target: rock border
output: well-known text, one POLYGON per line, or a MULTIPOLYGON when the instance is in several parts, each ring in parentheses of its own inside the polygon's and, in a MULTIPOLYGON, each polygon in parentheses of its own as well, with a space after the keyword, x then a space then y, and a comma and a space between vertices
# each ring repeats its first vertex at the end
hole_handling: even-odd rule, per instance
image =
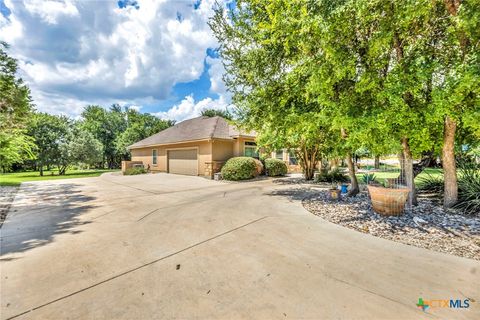
POLYGON ((465 216, 453 211, 445 211, 439 204, 432 200, 419 198, 418 205, 413 208, 411 212, 407 212, 400 216, 385 217, 377 214, 373 211, 367 193, 363 192, 352 198, 343 197, 340 201, 331 200, 327 190, 323 190, 304 199, 302 203, 306 210, 330 222, 361 232, 386 239, 431 250, 450 254, 471 259, 480 260, 480 216, 465 216))

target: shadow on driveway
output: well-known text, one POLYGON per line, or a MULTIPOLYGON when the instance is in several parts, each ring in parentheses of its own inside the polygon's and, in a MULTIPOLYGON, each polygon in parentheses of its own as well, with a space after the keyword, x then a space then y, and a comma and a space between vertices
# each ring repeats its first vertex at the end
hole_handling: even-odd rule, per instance
POLYGON ((291 201, 296 200, 300 201, 318 194, 319 191, 317 190, 304 187, 294 187, 296 188, 291 188, 275 190, 266 194, 266 195, 273 196, 284 197, 291 201))
POLYGON ((81 221, 79 216, 89 210, 95 207, 93 204, 89 204, 95 197, 83 195, 79 185, 73 184, 57 184, 33 183, 24 185, 23 184, 16 198, 1 229, 0 246, 0 260, 5 261, 11 260, 13 258, 4 256, 11 253, 19 253, 45 245, 53 241, 56 235, 67 233, 74 234, 82 232, 77 227, 90 223, 89 221, 81 221))

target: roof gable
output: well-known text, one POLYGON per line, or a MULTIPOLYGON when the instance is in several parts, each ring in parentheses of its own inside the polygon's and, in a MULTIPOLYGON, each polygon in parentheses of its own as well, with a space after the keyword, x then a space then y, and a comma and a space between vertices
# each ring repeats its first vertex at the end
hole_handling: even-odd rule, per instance
MULTIPOLYGON (((213 117, 200 116, 199 117, 183 121, 173 126, 133 144, 127 148, 130 149, 139 148, 149 146, 183 142, 199 140, 222 139, 232 140, 233 137, 243 135, 238 129, 228 123, 227 120, 219 116, 213 117)), ((256 135, 246 134, 244 135, 253 137, 256 135)))

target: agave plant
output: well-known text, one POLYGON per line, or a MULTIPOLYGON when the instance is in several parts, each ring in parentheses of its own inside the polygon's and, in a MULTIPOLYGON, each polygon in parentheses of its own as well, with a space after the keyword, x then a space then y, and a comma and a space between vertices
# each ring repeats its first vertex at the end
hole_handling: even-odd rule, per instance
POLYGON ((368 184, 374 181, 376 181, 376 177, 375 174, 371 173, 370 174, 366 173, 362 175, 362 180, 365 184, 369 185, 368 184))

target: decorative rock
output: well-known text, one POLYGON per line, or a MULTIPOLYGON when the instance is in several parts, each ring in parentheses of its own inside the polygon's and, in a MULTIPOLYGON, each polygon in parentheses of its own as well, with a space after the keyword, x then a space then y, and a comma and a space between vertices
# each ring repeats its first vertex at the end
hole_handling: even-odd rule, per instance
POLYGON ((373 211, 367 193, 361 193, 355 197, 345 197, 340 200, 330 200, 328 190, 318 192, 314 197, 303 200, 303 205, 309 211, 331 222, 365 233, 391 240, 428 249, 473 259, 480 260, 480 216, 464 216, 453 210, 445 210, 437 203, 431 200, 419 198, 418 205, 403 215, 386 217, 377 214, 373 211))

